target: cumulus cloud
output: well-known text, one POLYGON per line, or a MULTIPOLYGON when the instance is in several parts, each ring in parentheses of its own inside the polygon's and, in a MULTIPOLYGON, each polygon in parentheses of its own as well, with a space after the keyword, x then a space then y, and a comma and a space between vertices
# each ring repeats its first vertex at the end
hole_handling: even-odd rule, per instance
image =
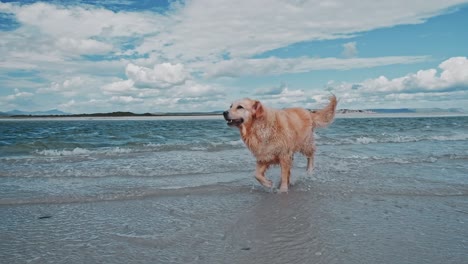
POLYGON ((188 82, 181 86, 174 87, 169 93, 175 95, 173 96, 186 97, 211 97, 219 95, 224 95, 225 93, 223 90, 218 87, 211 85, 198 83, 194 81, 188 81, 188 82))
POLYGON ((22 92, 18 89, 15 89, 13 94, 6 96, 6 101, 14 101, 26 98, 29 98, 33 96, 35 94, 28 92, 22 92))
POLYGON ((135 93, 137 89, 135 88, 134 87, 134 81, 130 80, 118 80, 120 81, 115 81, 111 83, 107 84, 104 85, 101 89, 104 93, 105 94, 131 94, 135 93))
POLYGON ((338 83, 331 82, 327 84, 327 89, 343 96, 345 101, 352 103, 356 102, 364 98, 368 101, 397 100, 409 100, 417 98, 421 99, 423 96, 426 98, 443 95, 446 97, 452 93, 454 94, 460 92, 466 96, 468 89, 468 57, 452 57, 440 63, 438 69, 432 69, 420 70, 415 73, 411 73, 404 76, 391 79, 385 76, 380 76, 373 79, 367 79, 360 83, 338 83))
POLYGON ((31 101, 33 99, 34 95, 33 93, 27 92, 22 91, 16 88, 15 90, 14 88, 14 93, 6 96, 0 97, 0 111, 8 111, 18 107, 23 108, 20 106, 27 104, 31 106, 35 104, 31 101))
POLYGON ((0 5, 0 10, 2 9, 6 12, 10 12, 16 14, 17 21, 24 25, 33 27, 48 34, 58 38, 65 37, 86 39, 91 37, 100 35, 111 36, 131 36, 135 34, 143 34, 164 28, 164 16, 153 13, 119 12, 115 12, 103 8, 90 6, 84 7, 77 5, 60 6, 43 2, 38 2, 33 4, 17 6, 18 5, 4 4, 0 5))
POLYGON ((454 57, 442 62, 438 67, 443 70, 440 76, 440 82, 441 80, 440 86, 456 86, 454 85, 468 86, 468 57, 454 57))
POLYGON ((140 103, 144 102, 144 100, 140 98, 135 98, 131 96, 113 96, 110 98, 110 102, 120 104, 136 103, 140 103))
POLYGON ((58 5, 41 2, 21 5, 0 2, 0 11, 12 14, 20 27, 12 31, 0 32, 0 61, 10 61, 8 66, 29 64, 31 68, 40 68, 44 71, 50 67, 44 63, 56 62, 64 64, 70 57, 77 59, 77 64, 84 62, 79 60, 81 55, 89 55, 104 54, 112 52, 122 53, 127 50, 118 44, 146 34, 153 34, 165 28, 167 18, 156 13, 144 12, 114 12, 100 7, 73 5, 58 5))
POLYGON ((222 88, 209 84, 202 84, 191 79, 189 75, 184 69, 182 65, 173 65, 168 63, 164 63, 150 68, 129 64, 126 71, 129 79, 125 80, 119 80, 102 86, 101 91, 105 94, 112 95, 111 99, 104 102, 107 104, 123 104, 134 109, 142 109, 142 105, 150 109, 164 109, 168 111, 173 111, 177 109, 190 111, 203 109, 207 110, 209 105, 215 100, 220 101, 221 97, 226 95, 222 88), (181 104, 190 104, 190 106, 182 107, 181 104))
POLYGON ((110 52, 113 48, 112 45, 91 39, 83 39, 65 38, 61 38, 57 40, 56 44, 59 49, 66 51, 68 51, 79 54, 101 54, 110 52))
POLYGON ((85 83, 84 79, 79 76, 78 76, 59 82, 52 82, 50 86, 45 88, 42 88, 38 89, 38 93, 57 93, 61 94, 65 96, 72 96, 77 94, 81 89, 85 83))
POLYGON ((167 63, 157 64, 152 68, 148 68, 129 63, 126 68, 125 72, 129 79, 131 79, 136 87, 145 87, 164 88, 168 88, 176 85, 180 85, 184 83, 190 76, 182 64, 175 64, 167 63))
POLYGON ((305 95, 305 92, 302 90, 290 90, 287 86, 286 84, 282 83, 281 85, 277 87, 263 88, 256 89, 253 94, 264 98, 272 98, 291 97, 301 97, 305 95))
POLYGON ((280 108, 299 106, 304 107, 312 108, 316 107, 317 99, 321 99, 321 95, 311 91, 307 91, 300 89, 292 89, 288 87, 284 82, 280 86, 267 88, 260 88, 255 90, 253 94, 254 98, 258 99, 268 106, 280 108))
POLYGON ((343 50, 342 55, 347 58, 356 57, 358 53, 357 47, 357 43, 355 42, 350 42, 343 44, 343 50))
POLYGON ((434 69, 420 70, 402 77, 390 79, 384 76, 381 76, 375 79, 366 80, 360 84, 358 84, 358 90, 369 93, 393 93, 397 92, 402 93, 431 92, 439 92, 455 90, 464 90, 468 89, 468 59, 465 57, 454 57, 442 62, 439 66, 440 70, 434 69))

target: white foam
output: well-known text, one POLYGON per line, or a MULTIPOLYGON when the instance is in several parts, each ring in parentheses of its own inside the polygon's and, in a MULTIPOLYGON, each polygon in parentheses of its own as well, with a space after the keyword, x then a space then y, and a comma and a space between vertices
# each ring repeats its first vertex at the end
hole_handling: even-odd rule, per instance
POLYGON ((115 148, 106 148, 94 150, 88 150, 90 149, 75 147, 77 148, 75 148, 71 150, 64 149, 60 150, 53 149, 37 151, 35 153, 40 155, 47 156, 77 156, 82 155, 103 154, 108 155, 117 154, 128 153, 132 152, 132 150, 127 148, 113 147, 115 148))
POLYGON ((366 136, 360 136, 354 139, 350 138, 344 138, 333 141, 326 142, 322 141, 316 142, 320 145, 342 145, 363 144, 363 145, 379 143, 405 143, 425 141, 463 141, 468 140, 468 134, 441 135, 432 136, 428 135, 417 136, 397 135, 392 135, 385 134, 376 137, 366 136))
POLYGON ((378 141, 376 139, 367 137, 361 137, 356 139, 356 143, 360 144, 364 144, 377 143, 378 141))
POLYGON ((468 140, 468 134, 454 134, 456 135, 446 136, 435 136, 431 137, 432 140, 441 141, 461 141, 468 140))
POLYGON ((47 156, 63 156, 82 155, 86 155, 91 153, 91 151, 87 149, 79 148, 78 147, 71 150, 58 150, 54 149, 46 150, 36 151, 37 154, 47 156))

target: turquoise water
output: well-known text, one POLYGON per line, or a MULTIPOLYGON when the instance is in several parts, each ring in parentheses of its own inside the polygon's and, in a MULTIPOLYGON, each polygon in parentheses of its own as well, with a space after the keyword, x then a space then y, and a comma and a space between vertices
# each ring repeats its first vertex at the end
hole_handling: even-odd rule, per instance
MULTIPOLYGON (((73 201, 103 199, 123 199, 127 197, 150 195, 161 189, 172 189, 228 183, 251 186, 256 184, 251 177, 256 163, 240 139, 238 129, 228 128, 222 119, 192 120, 118 120, 16 120, 0 121, 0 200, 2 204, 27 203, 45 201, 73 201)), ((305 159, 298 155, 295 159, 294 180, 325 177, 330 181, 338 174, 348 174, 350 178, 361 179, 357 172, 364 170, 369 172, 365 179, 371 181, 384 181, 380 175, 396 174, 400 177, 438 181, 453 184, 468 182, 468 117, 426 117, 422 118, 339 118, 328 128, 316 131, 318 150, 315 174, 309 177, 305 173, 305 159)))

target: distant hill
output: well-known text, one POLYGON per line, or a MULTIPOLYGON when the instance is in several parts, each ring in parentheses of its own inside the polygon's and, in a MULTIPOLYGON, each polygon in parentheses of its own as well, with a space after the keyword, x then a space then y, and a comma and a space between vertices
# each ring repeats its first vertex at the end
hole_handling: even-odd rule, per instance
POLYGON ((6 112, 0 112, 0 115, 3 116, 16 116, 20 115, 25 116, 35 116, 54 115, 68 115, 70 114, 65 112, 55 109, 51 110, 45 111, 40 111, 30 112, 18 110, 14 110, 6 112))
POLYGON ((400 108, 396 109, 367 109, 367 112, 368 111, 376 113, 425 113, 431 114, 429 113, 464 113, 463 109, 457 108, 451 108, 447 109, 437 108, 400 108))
POLYGON ((16 110, 6 112, 0 112, 0 116, 9 117, 16 117, 20 118, 27 117, 127 117, 150 116, 198 116, 217 115, 221 115, 223 111, 201 112, 179 112, 157 113, 137 113, 120 111, 114 112, 102 113, 80 114, 71 114, 63 112, 58 110, 54 110, 39 112, 28 112, 16 110))

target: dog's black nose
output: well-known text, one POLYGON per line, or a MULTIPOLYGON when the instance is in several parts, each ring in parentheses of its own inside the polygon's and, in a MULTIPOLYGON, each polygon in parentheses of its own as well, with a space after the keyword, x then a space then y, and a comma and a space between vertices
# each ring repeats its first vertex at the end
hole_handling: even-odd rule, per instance
POLYGON ((226 118, 228 114, 228 111, 224 111, 223 114, 224 117, 226 118))

